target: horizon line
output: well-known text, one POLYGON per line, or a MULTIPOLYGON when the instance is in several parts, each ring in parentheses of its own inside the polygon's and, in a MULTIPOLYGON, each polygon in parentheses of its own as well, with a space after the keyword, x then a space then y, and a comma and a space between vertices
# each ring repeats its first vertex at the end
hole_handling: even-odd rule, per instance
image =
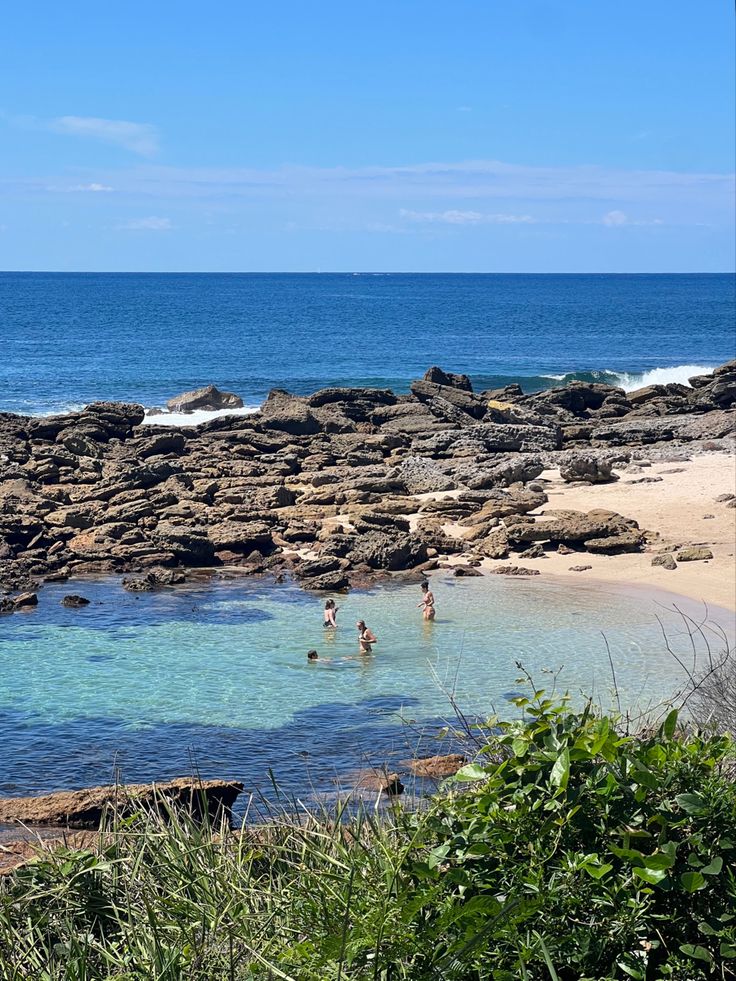
POLYGON ((447 270, 426 271, 394 270, 238 270, 106 270, 84 269, 70 270, 48 269, 0 269, 0 275, 20 274, 25 275, 39 274, 44 275, 234 275, 263 276, 280 275, 311 276, 322 275, 361 276, 430 276, 434 275, 455 276, 471 275, 484 276, 579 276, 583 275, 598 276, 646 276, 657 275, 682 276, 693 275, 736 276, 736 268, 724 270, 710 271, 695 270, 683 271, 658 270, 654 271, 515 271, 507 272, 472 270, 455 271, 447 270))

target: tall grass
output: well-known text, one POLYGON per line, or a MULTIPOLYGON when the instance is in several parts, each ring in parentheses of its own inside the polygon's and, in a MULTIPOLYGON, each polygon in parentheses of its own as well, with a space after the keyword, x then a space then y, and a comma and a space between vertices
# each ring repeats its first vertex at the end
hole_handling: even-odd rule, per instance
POLYGON ((517 701, 524 718, 484 729, 481 753, 421 809, 348 807, 331 811, 274 814, 267 823, 237 833, 178 813, 144 812, 102 828, 93 848, 56 850, 20 868, 0 882, 0 978, 4 981, 128 979, 161 981, 251 979, 305 981, 510 981, 514 979, 695 979, 735 977, 736 950, 736 789, 726 773, 734 748, 728 737, 682 733, 674 712, 648 734, 633 737, 614 719, 587 708, 577 713, 539 692, 517 701))

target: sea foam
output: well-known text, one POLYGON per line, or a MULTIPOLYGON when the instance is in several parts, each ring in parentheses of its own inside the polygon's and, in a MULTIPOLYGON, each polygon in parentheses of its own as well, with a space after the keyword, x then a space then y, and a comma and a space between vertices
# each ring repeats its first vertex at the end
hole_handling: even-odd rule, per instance
POLYGON ((166 412, 158 410, 148 410, 142 424, 145 425, 170 426, 185 427, 194 427, 203 423, 219 417, 230 416, 241 416, 253 414, 259 410, 260 406, 245 406, 237 409, 209 410, 196 410, 192 412, 166 412))

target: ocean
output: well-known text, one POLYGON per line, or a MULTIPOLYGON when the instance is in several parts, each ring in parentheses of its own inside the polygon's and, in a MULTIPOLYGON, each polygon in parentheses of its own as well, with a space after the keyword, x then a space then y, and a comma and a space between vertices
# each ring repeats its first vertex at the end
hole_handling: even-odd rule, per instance
POLYGON ((0 411, 50 415, 102 399, 136 401, 152 409, 184 390, 210 383, 239 394, 249 408, 257 407, 273 386, 303 394, 328 385, 386 386, 402 392, 432 364, 470 374, 477 390, 517 381, 530 392, 575 378, 601 380, 630 389, 653 382, 681 381, 736 356, 734 277, 727 274, 672 275, 200 274, 0 273, 0 327, 3 355, 0 365, 0 411))

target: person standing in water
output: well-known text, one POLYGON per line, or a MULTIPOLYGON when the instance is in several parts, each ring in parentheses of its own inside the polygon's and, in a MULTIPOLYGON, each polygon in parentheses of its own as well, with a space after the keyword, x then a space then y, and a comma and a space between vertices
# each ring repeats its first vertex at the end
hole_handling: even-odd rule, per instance
POLYGON ((324 613, 324 627, 329 628, 336 629, 337 625, 336 620, 336 615, 339 609, 336 605, 334 600, 328 599, 325 604, 324 613))
POLYGON ((372 645, 377 642, 377 638, 366 625, 365 621, 361 620, 356 623, 359 635, 359 650, 361 654, 372 654, 372 645))
POLYGON ((429 621, 434 620, 436 613, 434 596, 429 587, 429 583, 425 581, 421 586, 423 596, 422 601, 416 606, 423 609, 423 619, 429 621))

